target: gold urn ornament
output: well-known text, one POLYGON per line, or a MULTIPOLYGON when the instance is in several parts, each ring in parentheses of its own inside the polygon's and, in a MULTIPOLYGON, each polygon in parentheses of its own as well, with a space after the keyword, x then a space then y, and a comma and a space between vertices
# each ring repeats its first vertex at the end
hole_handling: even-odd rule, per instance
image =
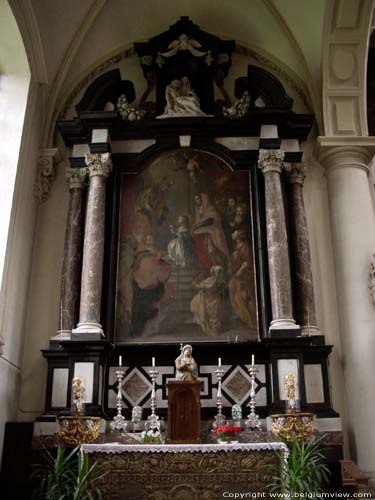
POLYGON ((99 437, 100 423, 100 417, 88 416, 63 416, 58 418, 59 430, 58 435, 65 444, 71 446, 77 446, 81 444, 88 444, 93 442, 99 437))
POLYGON ((294 435, 300 441, 311 436, 314 428, 313 421, 314 414, 299 412, 297 413, 288 413, 271 415, 272 423, 272 432, 289 443, 293 441, 294 435))

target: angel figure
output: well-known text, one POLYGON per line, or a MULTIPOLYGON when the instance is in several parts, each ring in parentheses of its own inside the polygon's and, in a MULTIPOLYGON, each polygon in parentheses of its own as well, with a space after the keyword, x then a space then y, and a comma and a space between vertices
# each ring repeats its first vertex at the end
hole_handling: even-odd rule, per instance
POLYGON ((193 55, 197 57, 201 57, 207 54, 207 52, 199 50, 201 48, 201 44, 197 41, 191 38, 186 34, 183 33, 175 40, 171 42, 168 46, 169 51, 160 53, 161 56, 166 57, 171 57, 177 54, 178 51, 189 51, 193 55))

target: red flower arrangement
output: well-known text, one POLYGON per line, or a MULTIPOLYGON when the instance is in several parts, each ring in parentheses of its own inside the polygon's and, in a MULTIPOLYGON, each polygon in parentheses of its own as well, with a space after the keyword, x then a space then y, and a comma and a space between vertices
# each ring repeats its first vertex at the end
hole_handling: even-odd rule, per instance
POLYGON ((234 439, 238 439, 236 435, 240 433, 241 431, 241 427, 239 426, 223 425, 212 430, 213 433, 215 433, 218 439, 225 440, 228 442, 232 441, 234 439))

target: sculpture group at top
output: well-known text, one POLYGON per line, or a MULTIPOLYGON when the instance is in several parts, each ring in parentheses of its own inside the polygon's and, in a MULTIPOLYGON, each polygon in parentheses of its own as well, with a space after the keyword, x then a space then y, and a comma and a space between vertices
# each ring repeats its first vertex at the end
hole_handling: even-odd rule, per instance
POLYGON ((157 117, 158 118, 185 117, 200 116, 209 116, 200 109, 200 101, 194 90, 192 89, 188 78, 185 76, 180 80, 176 79, 171 82, 166 88, 165 96, 166 100, 166 105, 163 114, 157 117))

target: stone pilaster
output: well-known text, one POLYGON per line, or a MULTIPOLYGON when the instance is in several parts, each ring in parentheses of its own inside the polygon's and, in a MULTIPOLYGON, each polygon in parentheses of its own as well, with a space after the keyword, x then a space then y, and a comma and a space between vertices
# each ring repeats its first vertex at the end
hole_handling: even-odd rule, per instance
POLYGON ((283 166, 284 152, 280 150, 272 150, 260 149, 258 164, 264 175, 265 183, 266 216, 267 234, 267 241, 272 314, 272 320, 270 326, 270 330, 285 330, 298 329, 292 314, 292 300, 290 270, 287 235, 286 229, 285 214, 280 176, 283 166))
POLYGON ((346 426, 348 430, 350 456, 367 476, 375 477, 375 433, 371 430, 375 417, 375 399, 372 395, 374 390, 375 368, 374 360, 375 352, 374 317, 373 305, 368 293, 368 265, 375 248, 375 216, 371 190, 368 177, 368 165, 373 155, 374 146, 371 138, 330 138, 320 137, 319 142, 318 158, 326 170, 329 206, 329 213, 332 231, 340 334, 343 356, 343 363, 346 409, 346 426))
POLYGON ((314 335, 321 334, 316 324, 316 318, 314 294, 310 248, 305 208, 303 196, 303 185, 306 173, 305 165, 299 164, 293 164, 287 171, 287 179, 290 185, 289 194, 290 207, 292 219, 291 229, 292 243, 294 254, 294 259, 293 268, 296 290, 296 319, 301 326, 302 334, 309 335, 314 335))
POLYGON ((106 188, 106 180, 112 169, 110 154, 86 154, 86 168, 82 170, 89 175, 89 184, 85 228, 81 286, 81 293, 79 322, 72 335, 72 339, 97 339, 104 335, 100 321, 104 248, 105 210, 106 188))
POLYGON ((79 311, 81 279, 83 238, 84 224, 84 186, 86 174, 79 169, 66 169, 66 176, 69 186, 69 201, 65 239, 64 256, 62 272, 60 305, 59 318, 59 330, 53 340, 69 339, 73 328, 77 325, 79 311))

